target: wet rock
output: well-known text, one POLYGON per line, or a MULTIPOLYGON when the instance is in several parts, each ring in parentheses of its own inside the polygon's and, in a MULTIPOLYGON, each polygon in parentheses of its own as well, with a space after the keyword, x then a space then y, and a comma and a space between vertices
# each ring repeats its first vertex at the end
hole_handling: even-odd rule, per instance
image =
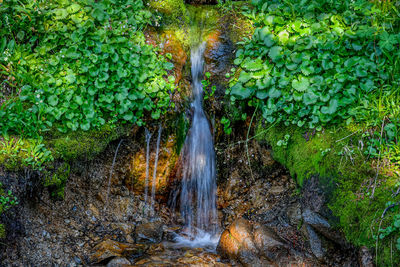
POLYGON ((283 257, 287 252, 287 246, 281 238, 277 236, 275 232, 272 229, 258 223, 256 223, 253 228, 254 241, 256 246, 257 246, 258 250, 262 252, 261 254, 269 259, 269 260, 274 261, 278 260, 278 258, 283 257))
MULTIPOLYGON (((175 152, 176 138, 174 135, 170 135, 165 141, 161 142, 157 166, 156 187, 156 197, 159 198, 164 195, 168 195, 170 186, 171 179, 170 178, 173 173, 176 161, 178 157, 175 152)), ((142 195, 145 189, 146 173, 146 150, 143 148, 134 154, 131 160, 130 169, 125 178, 125 183, 132 189, 139 194, 142 195)), ((149 178, 149 188, 152 188, 152 179, 155 157, 155 149, 151 149, 149 165, 150 166, 149 173, 151 174, 149 178)))
POLYGON ((364 246, 359 249, 359 263, 360 267, 373 267, 375 266, 373 262, 373 257, 371 253, 367 247, 364 246))
POLYGON ((217 249, 223 257, 231 259, 239 262, 245 266, 270 266, 274 262, 279 261, 281 257, 286 257, 288 254, 287 246, 282 239, 280 239, 272 229, 261 224, 251 222, 241 218, 232 223, 222 234, 217 249))
POLYGON ((157 243, 161 242, 163 233, 163 224, 160 222, 148 222, 150 223, 145 223, 137 226, 135 232, 135 234, 136 242, 141 243, 157 243))
POLYGON ((93 263, 98 263, 103 262, 111 258, 118 257, 123 257, 128 256, 133 257, 137 257, 141 255, 147 250, 147 246, 140 244, 125 244, 114 241, 110 239, 103 241, 94 247, 93 251, 94 251, 90 257, 90 261, 93 263))
POLYGON ((331 227, 328 221, 318 214, 308 209, 305 209, 302 215, 305 223, 306 223, 312 226, 322 232, 323 232, 326 230, 331 228, 331 227))
POLYGON ((251 225, 250 222, 244 219, 239 219, 234 222, 222 233, 217 249, 223 257, 232 259, 237 260, 244 264, 250 264, 258 259, 257 255, 258 253, 257 249, 253 241, 251 225))
POLYGON ((312 226, 315 230, 332 241, 345 247, 346 243, 346 242, 341 233, 337 231, 333 230, 331 226, 327 220, 317 213, 312 211, 309 209, 305 209, 302 215, 304 222, 305 223, 312 226))
POLYGON ((306 226, 309 242, 311 250, 315 257, 319 260, 323 260, 325 253, 324 249, 322 246, 322 242, 318 235, 310 225, 308 225, 306 226))
POLYGON ((125 258, 121 257, 117 257, 113 259, 105 266, 108 267, 119 267, 126 266, 132 264, 125 258))
POLYGON ((300 225, 302 218, 301 204, 298 202, 296 202, 288 207, 286 212, 288 217, 291 224, 295 226, 300 225))

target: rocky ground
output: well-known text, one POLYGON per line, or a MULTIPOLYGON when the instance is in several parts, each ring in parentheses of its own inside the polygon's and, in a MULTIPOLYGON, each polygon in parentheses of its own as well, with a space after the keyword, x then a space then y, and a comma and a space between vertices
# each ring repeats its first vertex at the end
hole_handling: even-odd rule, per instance
MULTIPOLYGON (((142 193, 129 191, 126 183, 127 171, 126 166, 140 156, 139 142, 127 142, 121 147, 114 167, 110 192, 107 200, 108 180, 117 143, 111 144, 104 154, 91 162, 76 164, 67 184, 64 201, 58 201, 51 198, 46 189, 20 197, 21 203, 4 219, 10 232, 7 239, 1 241, 1 266, 64 266, 97 265, 120 266, 124 264, 139 266, 227 266, 232 265, 255 266, 291 266, 295 264, 303 266, 359 266, 357 250, 346 244, 339 232, 335 232, 327 221, 321 214, 323 202, 314 183, 305 189, 310 194, 299 192, 290 176, 272 158, 268 149, 256 142, 250 142, 249 149, 252 170, 251 174, 244 145, 233 146, 222 153, 221 146, 217 146, 219 169, 218 207, 223 231, 217 253, 208 252, 202 249, 178 249, 172 244, 172 233, 180 227, 170 221, 172 217, 164 199, 160 197, 155 209, 156 214, 144 214, 145 208, 142 193)), ((20 176, 2 173, 1 182, 21 189, 20 176)), ((161 161, 161 165, 165 167, 168 163, 161 161)), ((364 259, 368 257, 368 253, 364 252, 364 259)))

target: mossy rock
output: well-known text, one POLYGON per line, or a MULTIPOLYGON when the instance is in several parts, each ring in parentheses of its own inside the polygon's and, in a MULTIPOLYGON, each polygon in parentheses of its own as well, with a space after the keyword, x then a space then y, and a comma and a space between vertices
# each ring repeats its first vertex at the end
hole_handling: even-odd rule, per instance
POLYGON ((187 11, 183 0, 148 0, 146 4, 155 11, 163 14, 165 18, 169 22, 182 23, 186 23, 189 21, 187 15, 187 11))
MULTIPOLYGON (((358 246, 367 246, 375 251, 377 242, 374 237, 378 235, 379 229, 385 229, 393 223, 394 216, 400 213, 400 207, 396 206, 391 209, 382 217, 384 211, 389 203, 400 203, 400 194, 394 194, 393 189, 399 178, 381 169, 377 176, 376 168, 376 162, 367 158, 358 148, 362 136, 361 131, 357 131, 358 125, 353 125, 327 128, 319 132, 312 130, 301 129, 296 126, 270 125, 263 126, 260 122, 255 132, 259 141, 267 142, 271 146, 274 159, 287 167, 291 175, 301 188, 307 179, 313 176, 319 177, 321 187, 325 192, 329 207, 338 220, 334 223, 338 228, 342 229, 348 241, 358 246), (378 182, 373 192, 375 178, 378 182), (291 136, 286 140, 285 135, 291 136)), ((391 262, 400 262, 400 256, 394 252, 394 245, 400 234, 395 232, 388 237, 378 241, 378 266, 389 266, 391 262), (389 250, 392 245, 393 250, 389 250)))
POLYGON ((92 159, 106 148, 109 143, 125 135, 129 132, 130 127, 126 126, 115 126, 107 124, 97 130, 71 132, 67 134, 60 134, 44 140, 45 145, 52 151, 55 159, 61 159, 66 161, 70 161, 80 159, 88 160, 92 159))

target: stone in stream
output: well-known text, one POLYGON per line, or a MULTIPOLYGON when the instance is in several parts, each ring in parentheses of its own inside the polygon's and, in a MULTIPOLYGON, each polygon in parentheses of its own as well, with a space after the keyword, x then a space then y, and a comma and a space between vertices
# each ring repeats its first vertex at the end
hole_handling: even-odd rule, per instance
POLYGON ((125 258, 121 257, 117 257, 113 259, 105 266, 108 267, 118 267, 130 265, 132 264, 125 258))
POLYGON ((218 245, 217 250, 224 258, 228 258, 239 262, 245 266, 273 266, 273 262, 278 261, 280 257, 287 255, 287 247, 279 237, 269 228, 258 223, 254 224, 251 222, 241 218, 232 223, 222 234, 218 245))
POLYGON ((110 239, 103 241, 94 247, 93 251, 94 251, 90 257, 90 261, 95 264, 104 262, 112 258, 119 257, 138 257, 144 254, 144 252, 149 248, 145 245, 141 244, 125 244, 114 241, 110 239))
POLYGON ((157 243, 161 242, 163 234, 163 224, 160 222, 151 222, 142 224, 136 226, 135 234, 136 242, 141 243, 157 243))

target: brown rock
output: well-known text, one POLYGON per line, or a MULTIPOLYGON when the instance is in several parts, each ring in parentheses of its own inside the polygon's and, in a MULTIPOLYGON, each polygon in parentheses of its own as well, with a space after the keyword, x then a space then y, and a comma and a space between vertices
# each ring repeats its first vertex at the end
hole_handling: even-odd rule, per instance
POLYGON ((125 258, 121 257, 117 257, 113 259, 105 266, 108 267, 119 267, 128 266, 132 264, 125 258))
POLYGON ((99 263, 107 260, 114 257, 137 256, 142 255, 148 247, 140 244, 125 244, 114 241, 110 239, 103 241, 97 245, 93 248, 94 252, 90 257, 90 261, 93 263, 99 263))
MULTIPOLYGON (((178 157, 175 152, 176 137, 174 135, 170 135, 167 140, 161 143, 157 167, 156 185, 156 197, 161 197, 167 194, 171 179, 169 178, 173 173, 176 161, 178 157)), ((141 194, 144 192, 146 176, 146 153, 145 149, 142 149, 135 154, 131 160, 131 167, 125 181, 128 187, 141 194)), ((152 185, 152 179, 155 157, 155 149, 152 149, 150 156, 149 169, 149 191, 151 191, 152 185)))
POLYGON ((256 223, 253 228, 254 243, 262 254, 263 256, 267 257, 270 261, 275 261, 279 258, 284 256, 284 254, 287 254, 287 245, 285 245, 283 240, 279 237, 276 234, 272 229, 258 223, 256 223))
POLYGON ((137 226, 135 232, 136 242, 141 243, 157 243, 161 242, 163 233, 163 224, 160 222, 150 222, 148 223, 142 224, 137 226))

